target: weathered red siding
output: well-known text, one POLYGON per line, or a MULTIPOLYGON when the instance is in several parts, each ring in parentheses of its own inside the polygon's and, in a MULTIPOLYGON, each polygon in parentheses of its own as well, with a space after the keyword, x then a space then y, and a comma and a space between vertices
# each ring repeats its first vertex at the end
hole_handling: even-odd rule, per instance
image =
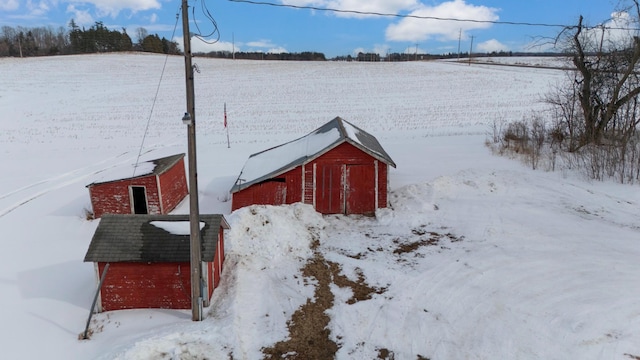
MULTIPOLYGON (((182 263, 111 263, 101 289, 101 301, 102 311, 143 308, 184 309, 191 309, 191 290, 190 267, 189 261, 182 263)), ((214 286, 208 286, 208 293, 203 295, 207 300, 211 298, 214 286)), ((213 263, 207 262, 205 271, 211 274, 213 270, 213 263)), ((99 263, 99 276, 103 275, 105 263, 99 263)))
POLYGON ((267 181, 253 185, 247 188, 241 190, 233 194, 232 201, 232 210, 247 206, 256 204, 267 205, 275 205, 290 204, 301 201, 302 179, 302 171, 300 166, 281 175, 277 176, 271 181, 267 181))
POLYGON ((388 203, 388 171, 389 165, 383 162, 379 161, 378 164, 378 208, 386 208, 388 203))
MULTIPOLYGON (((315 183, 315 204, 316 210, 323 213, 372 214, 375 210, 375 187, 376 183, 374 175, 376 159, 349 143, 342 143, 305 166, 307 173, 315 167, 316 172, 315 183)), ((305 192, 305 199, 313 198, 313 194, 309 194, 313 187, 305 192)), ((386 206, 386 202, 377 204, 380 208, 386 206)), ((312 171, 309 177, 313 178, 312 171)), ((386 183, 386 176, 384 182, 386 183)))
POLYGON ((150 175, 133 179, 126 179, 105 183, 91 185, 89 189, 92 206, 95 218, 101 217, 103 213, 118 214, 128 214, 132 213, 129 186, 143 186, 146 188, 147 208, 149 214, 161 214, 161 207, 158 193, 157 180, 155 175, 150 175))
POLYGON ((321 159, 317 162, 316 185, 316 191, 315 195, 316 205, 316 210, 321 213, 326 214, 331 214, 344 213, 345 209, 344 204, 345 199, 344 197, 343 164, 323 161, 321 159))
POLYGON ((167 214, 177 206, 188 194, 188 189, 184 162, 184 158, 181 158, 175 165, 162 174, 159 175, 159 180, 161 192, 162 212, 163 214, 167 214))
POLYGON ((375 213, 376 205, 376 193, 375 162, 374 164, 356 165, 347 165, 345 168, 345 187, 344 192, 346 211, 347 214, 366 214, 370 215, 375 213))
MULTIPOLYGON (((139 308, 158 308, 187 309, 191 308, 190 281, 190 266, 188 261, 183 263, 111 263, 101 289, 101 302, 103 311, 139 308)), ((104 269, 104 263, 99 263, 99 275, 101 276, 104 269)))
POLYGON ((106 213, 115 214, 129 214, 133 213, 131 206, 131 197, 129 189, 130 186, 144 186, 146 190, 147 208, 149 214, 167 214, 177 206, 188 194, 187 179, 186 181, 184 159, 180 159, 174 166, 158 176, 154 174, 131 179, 125 179, 109 182, 94 184, 89 186, 90 196, 95 219, 106 213))
MULTIPOLYGON (((212 268, 213 275, 212 279, 213 283, 210 287, 212 290, 218 286, 220 282, 220 279, 222 270, 222 266, 224 262, 224 251, 218 251, 213 261, 212 268)), ((224 237, 221 231, 218 242, 218 249, 224 249, 224 237)))

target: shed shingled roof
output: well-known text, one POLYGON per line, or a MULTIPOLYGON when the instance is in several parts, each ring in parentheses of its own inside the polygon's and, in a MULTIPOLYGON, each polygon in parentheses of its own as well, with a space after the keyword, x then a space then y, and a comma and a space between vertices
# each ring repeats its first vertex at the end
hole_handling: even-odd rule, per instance
MULTIPOLYGON (((105 214, 100 220, 84 259, 85 262, 190 262, 190 236, 172 233, 151 223, 155 222, 185 222, 189 225, 189 215, 148 215, 126 214, 105 214)), ((223 215, 200 214, 200 222, 205 224, 201 229, 202 251, 202 260, 209 262, 214 259, 220 227, 228 230, 229 226, 223 215)))
MULTIPOLYGON (((126 179, 132 179, 149 176, 150 175, 160 175, 162 174, 171 168, 180 160, 186 155, 182 153, 160 158, 146 161, 143 163, 149 163, 153 164, 152 170, 144 173, 133 176, 128 177, 116 176, 112 179, 93 182, 86 187, 89 187, 99 184, 102 184, 119 181, 126 179)), ((112 169, 113 170, 106 173, 108 177, 111 172, 116 173, 116 171, 112 169)), ((128 164, 129 167, 133 164, 128 164)), ((138 164, 139 167, 142 164, 138 164)))
POLYGON ((252 185, 284 173, 296 167, 311 161, 339 145, 345 142, 349 143, 377 159, 395 168, 397 166, 374 136, 341 118, 336 117, 319 128, 300 138, 255 154, 251 155, 245 164, 231 191, 233 193, 252 185))

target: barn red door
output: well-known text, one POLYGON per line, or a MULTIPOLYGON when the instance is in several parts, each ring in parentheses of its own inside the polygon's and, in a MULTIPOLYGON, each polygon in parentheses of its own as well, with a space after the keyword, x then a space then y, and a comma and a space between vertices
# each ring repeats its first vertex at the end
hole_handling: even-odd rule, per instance
POLYGON ((375 167, 372 165, 347 165, 346 170, 346 181, 345 185, 346 199, 346 214, 365 214, 370 215, 375 213, 375 167))
POLYGON ((286 182, 282 181, 268 181, 257 185, 254 194, 254 204, 279 205, 286 204, 286 182))
POLYGON ((339 165, 328 164, 330 165, 321 165, 317 175, 316 202, 316 210, 321 213, 326 214, 344 213, 344 187, 342 179, 342 165, 338 164, 339 165))

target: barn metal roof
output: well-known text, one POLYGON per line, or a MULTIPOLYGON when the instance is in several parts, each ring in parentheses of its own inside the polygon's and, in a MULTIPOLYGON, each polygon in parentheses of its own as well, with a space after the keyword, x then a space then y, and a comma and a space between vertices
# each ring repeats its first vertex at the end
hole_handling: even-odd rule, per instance
POLYGON ((89 187, 95 185, 118 181, 125 179, 133 179, 151 175, 158 175, 162 174, 171 168, 186 155, 182 153, 161 158, 146 161, 136 164, 129 164, 114 168, 105 173, 105 177, 99 181, 94 182, 86 186, 89 187))
MULTIPOLYGON (((190 262, 189 215, 143 215, 125 214, 104 214, 100 221, 84 259, 85 262, 190 262), (187 230, 181 232, 181 227, 187 230)), ((201 226, 202 254, 203 261, 212 261, 215 254, 220 226, 227 230, 230 226, 222 215, 200 214, 200 220, 201 226)))
POLYGON ((239 176, 231 190, 232 194, 243 188, 277 176, 303 164, 311 161, 339 145, 345 142, 349 143, 379 160, 395 168, 396 165, 374 136, 339 117, 337 117, 305 136, 281 145, 251 155, 245 164, 239 176))

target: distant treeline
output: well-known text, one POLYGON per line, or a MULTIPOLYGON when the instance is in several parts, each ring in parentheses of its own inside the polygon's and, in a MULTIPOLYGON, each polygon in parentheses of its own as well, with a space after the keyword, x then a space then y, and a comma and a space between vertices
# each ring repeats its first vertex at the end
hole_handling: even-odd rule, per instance
POLYGON ((326 61, 327 59, 323 53, 315 52, 285 53, 274 53, 252 52, 235 52, 235 53, 227 51, 213 51, 215 52, 203 53, 198 53, 194 55, 214 58, 235 59, 258 60, 283 60, 306 61, 326 61))
MULTIPOLYGON (((452 59, 460 57, 468 58, 469 54, 465 53, 430 54, 424 53, 389 53, 385 55, 381 55, 377 53, 364 53, 360 52, 355 56, 350 55, 342 56, 338 56, 332 59, 338 61, 380 62, 388 62, 417 61, 443 59, 452 59)), ((505 51, 498 51, 500 52, 480 53, 472 53, 472 57, 520 57, 525 56, 529 57, 542 56, 562 56, 562 54, 556 53, 528 53, 505 51)))
MULTIPOLYGON (((156 34, 150 35, 145 28, 137 28, 134 34, 136 38, 135 43, 123 27, 122 31, 110 30, 100 21, 88 28, 78 26, 72 18, 69 24, 69 28, 60 27, 56 29, 49 27, 42 27, 30 28, 2 26, 0 30, 0 57, 25 57, 128 51, 139 51, 169 54, 181 54, 178 44, 156 34)), ((231 59, 264 60, 323 61, 329 60, 342 61, 376 62, 387 61, 397 62, 406 61, 417 61, 463 57, 468 57, 468 53, 429 54, 419 53, 390 53, 383 55, 376 53, 365 53, 361 52, 356 55, 343 55, 327 59, 323 53, 310 51, 295 53, 234 52, 225 51, 216 51, 207 53, 196 53, 195 55, 205 57, 231 59)), ((561 55, 556 53, 518 53, 501 51, 488 53, 473 53, 472 56, 482 57, 493 56, 499 57, 520 56, 548 56, 561 55)))
POLYGON ((160 37, 156 34, 150 36, 144 28, 136 28, 137 42, 134 43, 124 27, 122 31, 110 30, 101 22, 97 22, 87 29, 79 27, 72 18, 69 24, 69 30, 62 27, 55 29, 51 27, 43 27, 29 28, 4 26, 0 28, 0 57, 26 57, 110 52, 131 51, 141 51, 158 53, 175 54, 180 53, 177 43, 160 37))
MULTIPOLYGON (((327 59, 323 53, 315 52, 287 53, 242 52, 217 51, 206 53, 196 53, 195 55, 203 57, 230 59, 267 60, 284 60, 307 61, 327 61, 325 60, 340 61, 375 62, 392 61, 396 62, 407 61, 416 61, 442 59, 448 59, 460 57, 468 57, 468 53, 459 54, 455 53, 442 54, 408 53, 390 53, 385 55, 381 55, 377 53, 363 53, 361 52, 354 56, 350 55, 342 55, 327 59)), ((498 52, 484 53, 473 53, 472 56, 476 57, 500 57, 523 56, 557 56, 557 53, 518 53, 503 51, 498 52)))

